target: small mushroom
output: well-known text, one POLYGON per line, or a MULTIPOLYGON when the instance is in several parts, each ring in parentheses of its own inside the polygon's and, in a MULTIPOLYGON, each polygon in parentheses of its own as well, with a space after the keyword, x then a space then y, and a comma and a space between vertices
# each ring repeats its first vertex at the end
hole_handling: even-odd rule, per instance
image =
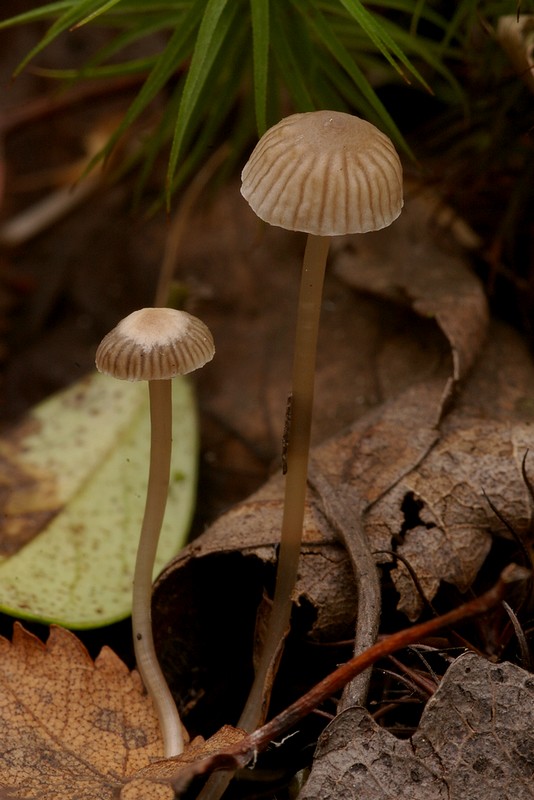
POLYGON ((403 206, 402 169, 398 155, 390 139, 370 123, 349 114, 332 111, 319 111, 291 115, 267 131, 257 144, 242 172, 242 194, 257 215, 271 225, 308 233, 303 265, 297 319, 292 380, 291 423, 288 436, 287 468, 280 550, 274 599, 263 653, 258 666, 253 687, 239 724, 246 729, 252 730, 259 722, 266 678, 275 653, 284 637, 290 618, 292 593, 296 581, 303 523, 312 414, 316 350, 324 275, 331 236, 378 230, 391 224, 399 215, 403 206))
POLYGON ((138 668, 145 686, 154 703, 163 737, 166 758, 180 754, 184 746, 184 733, 175 703, 157 660, 152 633, 151 612, 152 576, 157 547, 165 510, 170 477, 170 465, 172 445, 172 377, 196 370, 212 359, 215 351, 212 336, 206 325, 195 317, 185 312, 167 308, 145 308, 134 312, 122 320, 101 342, 96 353, 96 366, 99 371, 120 379, 132 381, 147 380, 149 388, 151 428, 150 462, 146 502, 135 566, 133 586, 132 619, 134 646, 138 668))

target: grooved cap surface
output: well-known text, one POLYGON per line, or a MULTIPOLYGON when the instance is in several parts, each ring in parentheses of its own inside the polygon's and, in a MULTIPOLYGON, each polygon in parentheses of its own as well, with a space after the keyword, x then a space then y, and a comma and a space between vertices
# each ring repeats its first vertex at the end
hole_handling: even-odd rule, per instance
POLYGON ((102 341, 97 349, 95 361, 98 371, 120 379, 134 381, 167 379, 196 370, 212 359, 215 351, 212 335, 208 328, 202 321, 186 312, 167 308, 144 308, 125 317, 102 341))
POLYGON ((399 215, 403 206, 402 169, 399 157, 390 139, 372 124, 350 114, 332 111, 317 111, 292 115, 282 120, 266 132, 256 146, 242 172, 242 194, 257 215, 269 224, 292 230, 327 236, 378 230, 391 224, 399 215))

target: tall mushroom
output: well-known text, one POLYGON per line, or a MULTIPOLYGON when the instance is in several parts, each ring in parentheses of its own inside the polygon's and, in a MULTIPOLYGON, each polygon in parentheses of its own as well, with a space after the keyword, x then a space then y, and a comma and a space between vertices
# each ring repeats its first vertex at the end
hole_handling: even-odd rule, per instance
POLYGON ((183 729, 175 703, 157 660, 152 633, 151 614, 152 575, 157 547, 165 510, 169 485, 172 442, 172 377, 196 370, 212 359, 215 351, 212 336, 206 325, 195 317, 185 312, 167 308, 145 308, 134 312, 122 320, 101 342, 96 353, 96 366, 99 371, 120 379, 132 381, 147 380, 149 387, 151 429, 150 463, 146 502, 135 566, 133 586, 132 619, 134 646, 138 668, 145 686, 154 703, 163 737, 166 758, 180 754, 184 746, 183 729))
POLYGON ((403 206, 402 169, 398 155, 390 139, 370 123, 345 113, 330 111, 316 111, 289 116, 267 131, 257 144, 243 170, 241 192, 258 217, 272 225, 308 233, 303 265, 297 318, 292 380, 291 421, 288 438, 287 469, 281 539, 274 599, 263 651, 249 698, 240 721, 240 726, 250 730, 256 727, 261 717, 265 681, 274 656, 289 624, 292 593, 296 582, 303 523, 312 414, 316 350, 324 275, 331 236, 372 231, 389 226, 399 215, 403 206))

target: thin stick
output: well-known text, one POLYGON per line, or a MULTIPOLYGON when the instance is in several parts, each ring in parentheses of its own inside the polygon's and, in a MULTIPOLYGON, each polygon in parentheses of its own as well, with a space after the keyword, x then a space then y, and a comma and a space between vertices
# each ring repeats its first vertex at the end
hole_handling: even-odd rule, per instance
POLYGON ((170 475, 170 465, 172 445, 172 387, 170 379, 149 381, 151 429, 150 463, 146 503, 135 567, 133 590, 132 619, 134 647, 138 670, 145 686, 154 704, 159 721, 164 743, 165 758, 183 753, 184 745, 182 725, 174 700, 159 665, 155 651, 152 628, 151 611, 152 583, 155 558, 166 505, 170 475))
MULTIPOLYGON (((354 656, 359 655, 375 643, 379 630, 381 611, 381 592, 380 577, 374 556, 370 549, 363 525, 363 504, 353 504, 352 509, 341 492, 334 489, 319 469, 310 469, 310 484, 319 496, 327 517, 336 530, 338 536, 344 545, 350 558, 356 584, 357 606, 357 617, 354 644, 354 656)), ((359 674, 346 685, 343 695, 338 706, 338 714, 350 706, 364 705, 367 697, 372 670, 367 670, 359 674)))
POLYGON ((131 88, 135 88, 146 80, 147 74, 134 75, 119 77, 105 82, 97 81, 84 83, 71 88, 33 99, 21 106, 6 109, 0 120, 0 134, 7 135, 23 125, 35 122, 53 115, 64 110, 70 110, 73 106, 95 98, 103 98, 109 95, 119 93, 123 95, 131 88))

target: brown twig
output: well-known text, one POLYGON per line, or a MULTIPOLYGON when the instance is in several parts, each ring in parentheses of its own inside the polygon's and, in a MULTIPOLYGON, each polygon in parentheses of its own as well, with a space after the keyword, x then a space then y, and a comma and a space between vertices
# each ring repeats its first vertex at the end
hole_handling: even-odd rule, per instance
POLYGON ((392 634, 341 666, 317 684, 313 688, 265 725, 242 739, 239 743, 186 766, 177 766, 176 773, 165 780, 171 784, 177 795, 183 793, 194 777, 220 769, 235 770, 245 767, 274 740, 283 736, 319 705, 342 688, 357 675, 372 666, 375 662, 444 628, 467 618, 484 614, 502 602, 511 583, 524 580, 531 575, 525 568, 512 564, 504 569, 497 583, 484 594, 441 616, 392 634))
POLYGON ((397 677, 408 679, 413 686, 414 690, 423 695, 427 699, 433 695, 437 687, 437 682, 427 677, 427 676, 405 664, 390 654, 387 659, 400 670, 402 671, 403 675, 396 673, 397 677))
POLYGON ((137 88, 146 78, 146 74, 140 75, 127 76, 101 82, 89 82, 42 97, 36 98, 24 105, 5 110, 0 118, 0 134, 6 135, 11 133, 25 124, 34 122, 71 108, 86 101, 115 94, 122 94, 131 88, 137 88))

